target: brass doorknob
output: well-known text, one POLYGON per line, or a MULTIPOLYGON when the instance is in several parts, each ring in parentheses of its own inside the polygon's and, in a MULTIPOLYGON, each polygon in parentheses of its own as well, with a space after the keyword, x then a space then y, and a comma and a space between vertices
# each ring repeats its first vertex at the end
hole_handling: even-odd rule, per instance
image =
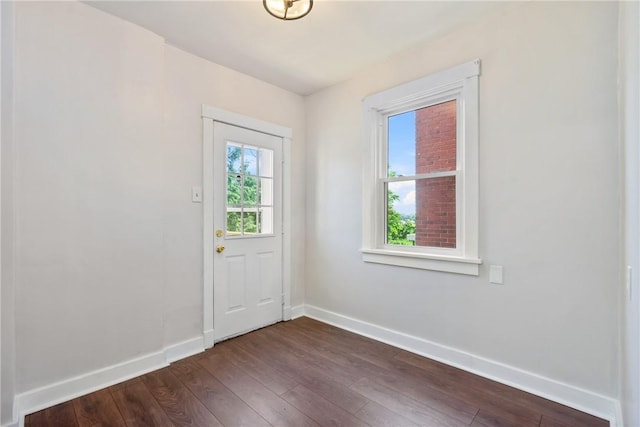
POLYGON ((220 245, 216 246, 216 252, 218 253, 222 253, 224 251, 225 247, 223 245, 220 245))

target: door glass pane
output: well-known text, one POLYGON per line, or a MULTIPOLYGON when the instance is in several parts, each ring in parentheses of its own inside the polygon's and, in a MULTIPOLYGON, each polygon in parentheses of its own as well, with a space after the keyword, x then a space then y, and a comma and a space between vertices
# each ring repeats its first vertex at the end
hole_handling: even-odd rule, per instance
POLYGON ((234 207, 241 207, 242 199, 242 195, 241 191, 242 187, 242 176, 239 174, 232 174, 227 176, 227 205, 234 207))
POLYGON ((261 234, 273 234, 273 221, 274 185, 273 181, 274 163, 274 150, 249 146, 239 143, 227 141, 227 178, 226 189, 227 211, 227 229, 226 236, 231 237, 249 237, 261 234))
POLYGON ((257 216, 257 211, 253 210, 255 211, 244 212, 243 223, 243 235, 250 234, 255 234, 258 232, 257 225, 258 221, 257 216))
POLYGON ((273 151, 268 149, 259 149, 259 175, 263 177, 267 177, 272 178, 273 176, 273 151))
POLYGON ((260 214, 260 234, 273 234, 273 207, 262 207, 260 214))
POLYGON ((255 206, 258 202, 259 193, 258 182, 258 178, 250 176, 245 175, 244 180, 244 185, 243 202, 244 206, 255 206))
POLYGON ((241 172, 241 147, 235 144, 227 142, 227 172, 232 173, 237 173, 241 172))
POLYGON ((270 178, 260 178, 260 184, 259 188, 260 194, 260 199, 259 203, 264 206, 273 206, 273 180, 270 178))
POLYGON ((226 223, 227 231, 227 235, 240 235, 242 228, 242 220, 240 211, 231 211, 227 210, 227 219, 226 223))
POLYGON ((243 151, 244 157, 244 170, 245 174, 257 176, 258 174, 258 149, 251 147, 244 147, 243 151))

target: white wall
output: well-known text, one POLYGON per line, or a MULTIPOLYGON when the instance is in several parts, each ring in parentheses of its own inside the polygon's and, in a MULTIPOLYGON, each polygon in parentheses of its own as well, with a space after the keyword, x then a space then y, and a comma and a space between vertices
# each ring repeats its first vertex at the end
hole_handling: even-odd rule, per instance
POLYGON ((626 427, 640 425, 640 123, 640 6, 638 2, 625 2, 620 4, 620 51, 621 139, 623 143, 625 166, 625 208, 624 212, 625 248, 624 267, 628 266, 632 268, 630 287, 631 296, 626 289, 622 291, 622 355, 621 388, 620 397, 626 427))
POLYGON ((13 4, 9 2, 2 2, 1 6, 2 18, 1 28, 2 76, 1 87, 2 97, 2 128, 0 154, 1 162, 1 200, 0 226, 1 234, 1 287, 0 291, 1 311, 1 338, 0 405, 0 424, 4 424, 12 419, 12 414, 15 389, 15 343, 14 310, 13 255, 13 181, 12 177, 13 171, 12 159, 13 145, 13 4))
POLYGON ((164 200, 165 277, 167 288, 165 299, 165 343, 174 342, 202 331, 202 244, 202 206, 190 204, 190 186, 202 181, 201 103, 241 113, 247 116, 293 128, 292 157, 290 164, 292 171, 292 225, 293 245, 292 306, 303 302, 303 278, 305 229, 304 218, 304 154, 304 103, 301 97, 186 53, 168 45, 165 50, 166 97, 165 101, 166 123, 166 134, 164 186, 164 200))
POLYGON ((618 148, 616 83, 617 39, 617 3, 527 2, 371 67, 349 81, 310 96, 307 101, 307 215, 308 229, 305 303, 451 347, 605 396, 618 396, 618 315, 620 283, 618 148), (481 58, 480 103, 480 252, 483 262, 479 278, 363 263, 360 256, 362 210, 361 206, 363 137, 361 100, 367 95, 476 58, 481 58), (488 284, 488 264, 504 265, 505 286, 488 284))
POLYGON ((293 128, 294 228, 297 235, 294 261, 293 304, 303 300, 304 207, 303 150, 304 121, 303 98, 167 46, 159 36, 81 3, 16 3, 15 160, 16 319, 17 393, 28 391, 153 352, 202 334, 202 204, 191 204, 191 187, 202 183, 201 103, 208 104, 293 128))
POLYGON ((70 3, 16 4, 15 147, 16 180, 15 184, 17 391, 21 392, 161 349, 163 340, 162 162, 162 120, 164 51, 162 39, 147 31, 110 17, 85 5, 70 3))

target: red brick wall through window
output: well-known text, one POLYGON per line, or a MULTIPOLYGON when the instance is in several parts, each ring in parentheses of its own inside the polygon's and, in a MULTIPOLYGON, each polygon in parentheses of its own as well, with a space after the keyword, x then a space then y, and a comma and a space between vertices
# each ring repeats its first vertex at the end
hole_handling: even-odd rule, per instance
MULTIPOLYGON (((456 248, 456 211, 455 176, 416 180, 416 246, 422 246, 456 248)), ((449 101, 443 103, 416 110, 416 174, 449 171, 454 171, 456 167, 456 101, 449 101)))

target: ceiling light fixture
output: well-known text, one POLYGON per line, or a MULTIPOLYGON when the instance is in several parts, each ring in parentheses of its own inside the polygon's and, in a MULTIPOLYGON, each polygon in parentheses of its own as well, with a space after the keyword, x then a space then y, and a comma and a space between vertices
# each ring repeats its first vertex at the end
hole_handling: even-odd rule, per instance
POLYGON ((286 20, 294 20, 299 19, 307 15, 311 10, 313 6, 313 0, 263 0, 263 4, 268 13, 279 19, 286 20))

